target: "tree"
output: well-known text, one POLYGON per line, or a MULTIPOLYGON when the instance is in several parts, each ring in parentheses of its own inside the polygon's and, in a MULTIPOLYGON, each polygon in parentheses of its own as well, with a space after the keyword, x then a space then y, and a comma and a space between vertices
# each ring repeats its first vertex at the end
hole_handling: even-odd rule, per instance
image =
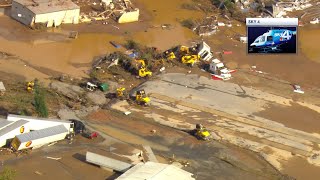
POLYGON ((0 175, 0 180, 12 180, 14 179, 16 175, 16 171, 11 169, 7 167, 6 166, 0 175))
POLYGON ((38 80, 35 80, 35 84, 34 91, 35 89, 34 100, 34 105, 39 116, 42 117, 48 117, 48 111, 45 99, 45 95, 44 91, 43 91, 38 83, 38 80))

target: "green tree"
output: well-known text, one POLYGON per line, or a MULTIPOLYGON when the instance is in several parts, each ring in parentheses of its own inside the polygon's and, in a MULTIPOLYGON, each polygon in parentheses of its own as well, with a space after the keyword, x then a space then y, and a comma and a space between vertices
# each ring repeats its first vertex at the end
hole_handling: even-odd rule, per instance
POLYGON ((36 81, 35 79, 35 86, 34 91, 35 89, 34 100, 34 105, 39 116, 42 117, 48 117, 48 111, 45 99, 45 94, 43 90, 43 88, 42 90, 39 84, 37 79, 36 81))
POLYGON ((16 171, 11 169, 7 167, 6 166, 0 175, 0 180, 12 180, 14 179, 16 175, 16 171))

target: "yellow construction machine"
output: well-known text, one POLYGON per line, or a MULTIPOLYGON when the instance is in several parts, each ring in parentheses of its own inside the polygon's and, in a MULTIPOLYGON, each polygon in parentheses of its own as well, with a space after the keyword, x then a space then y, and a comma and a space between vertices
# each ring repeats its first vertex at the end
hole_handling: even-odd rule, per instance
POLYGON ((143 90, 140 90, 136 91, 136 96, 135 98, 137 103, 141 105, 148 105, 150 101, 150 100, 149 96, 148 98, 145 92, 145 90, 141 89, 143 90))
POLYGON ((184 55, 186 56, 182 56, 181 61, 184 65, 185 64, 192 66, 197 62, 200 60, 200 56, 198 55, 184 55))
POLYGON ((126 88, 122 87, 118 88, 117 89, 117 98, 118 98, 122 100, 127 99, 127 97, 126 88))
POLYGON ((196 51, 196 48, 192 47, 191 48, 186 46, 178 46, 178 47, 165 51, 165 57, 169 60, 177 59, 181 61, 184 65, 185 64, 192 66, 198 61, 200 60, 200 57, 196 51))
POLYGON ((176 59, 176 56, 174 52, 172 51, 167 51, 165 52, 165 56, 168 60, 172 60, 176 59))
POLYGON ((145 61, 143 60, 136 60, 137 64, 138 63, 137 67, 138 69, 138 73, 139 77, 147 77, 152 76, 152 72, 147 69, 146 68, 145 61))
POLYGON ((196 129, 194 129, 194 136, 198 138, 198 139, 205 140, 205 141, 210 140, 211 135, 209 131, 201 124, 196 124, 196 129))
POLYGON ((28 81, 26 85, 26 89, 28 92, 32 92, 34 89, 34 85, 35 85, 33 81, 29 81, 29 83, 28 81))

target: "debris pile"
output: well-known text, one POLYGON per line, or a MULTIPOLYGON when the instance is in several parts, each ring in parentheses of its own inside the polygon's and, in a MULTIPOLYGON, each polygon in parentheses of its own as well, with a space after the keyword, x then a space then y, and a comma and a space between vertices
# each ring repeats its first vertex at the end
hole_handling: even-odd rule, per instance
POLYGON ((215 16, 208 16, 194 28, 193 27, 193 31, 197 33, 200 36, 209 36, 215 34, 218 30, 217 21, 217 17, 215 16))
POLYGON ((82 22, 103 21, 102 23, 104 24, 108 24, 107 20, 109 19, 113 19, 115 21, 119 23, 125 23, 134 22, 139 20, 139 9, 135 7, 134 6, 131 2, 130 0, 101 0, 101 2, 99 3, 93 2, 90 6, 92 10, 91 12, 82 12, 81 14, 80 21, 82 22))

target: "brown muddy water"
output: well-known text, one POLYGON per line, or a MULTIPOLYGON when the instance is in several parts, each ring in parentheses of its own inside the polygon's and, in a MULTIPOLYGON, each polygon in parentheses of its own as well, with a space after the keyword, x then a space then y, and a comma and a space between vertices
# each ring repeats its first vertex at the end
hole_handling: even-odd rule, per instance
MULTIPOLYGON (((203 17, 205 15, 198 11, 185 10, 181 8, 181 4, 191 2, 191 0, 184 1, 178 0, 164 0, 155 2, 150 0, 136 0, 136 2, 142 4, 150 17, 148 20, 150 24, 156 26, 139 32, 133 32, 126 36, 118 33, 80 33, 78 39, 64 42, 64 37, 62 32, 57 31, 49 35, 40 35, 36 32, 32 32, 22 25, 9 19, 1 17, 0 20, 1 25, 0 30, 0 51, 13 53, 25 61, 11 60, 0 60, 0 71, 21 75, 27 78, 48 78, 49 74, 45 69, 50 69, 54 72, 59 72, 71 75, 75 77, 84 77, 90 68, 85 66, 92 61, 94 57, 103 54, 117 50, 108 41, 114 41, 121 43, 130 38, 144 44, 154 46, 164 50, 178 44, 188 44, 192 39, 198 37, 191 30, 181 27, 179 21, 190 18, 195 19, 203 17), (170 24, 173 28, 169 30, 158 28, 163 24, 170 24), (31 66, 24 66, 26 61, 31 66), (34 66, 39 67, 35 71, 34 66)), ((260 70, 271 74, 294 83, 310 85, 320 87, 319 77, 320 73, 319 69, 320 49, 318 45, 320 38, 320 28, 306 26, 299 29, 299 54, 291 56, 248 56, 245 51, 245 45, 241 45, 235 46, 236 42, 227 38, 223 33, 211 36, 206 40, 214 42, 219 42, 218 46, 214 44, 214 51, 224 49, 233 51, 233 55, 227 56, 224 58, 226 62, 234 62, 240 65, 256 65, 260 70)), ((319 132, 318 124, 318 120, 319 115, 299 107, 294 106, 285 110, 280 108, 273 108, 266 112, 270 118, 281 118, 286 126, 295 128, 299 128, 309 132, 319 132), (292 111, 302 112, 299 116, 292 115, 292 111), (299 117, 306 117, 302 122, 299 117)), ((299 179, 319 179, 319 168, 310 165, 305 161, 295 159, 284 164, 284 172, 299 179)), ((138 22, 131 26, 139 26, 138 22)))
POLYGON ((284 163, 283 164, 284 169, 281 172, 285 174, 289 174, 290 176, 294 177, 298 180, 319 180, 320 178, 320 167, 317 167, 312 165, 307 162, 307 160, 303 159, 300 157, 293 157, 293 158, 284 163))

